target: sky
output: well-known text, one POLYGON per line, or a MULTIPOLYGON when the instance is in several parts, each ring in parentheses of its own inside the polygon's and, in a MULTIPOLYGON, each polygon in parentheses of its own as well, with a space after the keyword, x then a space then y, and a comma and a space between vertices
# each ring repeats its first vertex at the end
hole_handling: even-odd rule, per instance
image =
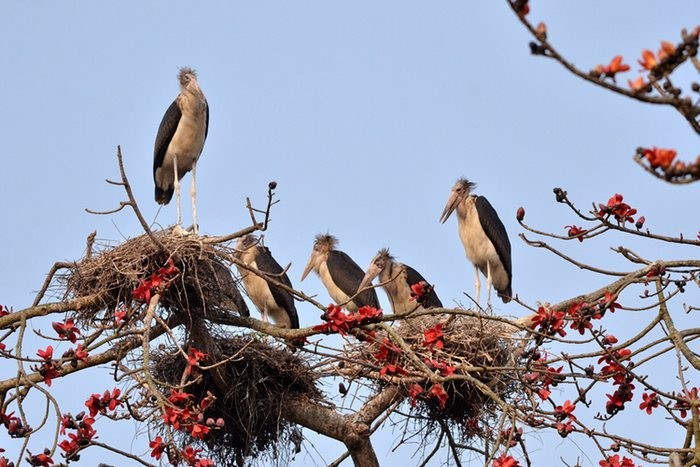
MULTIPOLYGON (((78 260, 84 253, 86 235, 95 230, 102 246, 142 234, 138 221, 128 209, 111 216, 90 215, 83 209, 108 210, 126 198, 123 192, 103 180, 117 178, 116 149, 121 144, 128 176, 145 218, 165 227, 177 218, 173 202, 159 211, 153 199, 152 161, 155 136, 162 114, 178 93, 177 67, 193 66, 210 106, 210 132, 197 170, 199 232, 215 236, 249 226, 246 197, 262 208, 269 180, 276 180, 279 203, 274 208, 265 241, 281 264, 291 263, 292 284, 323 302, 331 301, 315 275, 299 283, 315 234, 329 232, 339 237, 340 247, 364 267, 382 246, 426 276, 447 306, 463 303, 474 286, 473 270, 458 239, 455 218, 442 225, 437 221, 454 182, 463 175, 478 184, 476 191, 490 199, 508 230, 513 249, 513 289, 524 302, 559 301, 606 285, 607 278, 580 271, 544 251, 525 246, 514 213, 523 205, 530 225, 563 234, 565 225, 578 222, 564 206, 554 203, 552 187, 562 186, 582 209, 620 193, 645 216, 651 231, 696 236, 698 185, 672 187, 648 176, 631 161, 637 146, 674 147, 683 160, 697 157, 697 136, 674 110, 642 104, 610 93, 575 78, 553 61, 529 55, 529 37, 504 1, 265 2, 87 2, 0 2, 0 53, 4 66, 0 127, 3 139, 0 187, 0 302, 17 310, 29 306, 53 262, 78 260)), ((634 70, 622 79, 636 78, 642 48, 657 49, 661 39, 678 42, 680 28, 692 28, 696 1, 680 0, 667 7, 648 0, 570 2, 532 1, 531 20, 547 22, 550 41, 579 67, 589 69, 621 53, 634 70)), ((606 268, 634 269, 609 249, 623 243, 652 259, 688 257, 693 251, 608 235, 581 244, 572 241, 560 247, 577 258, 606 268)), ((101 392, 111 381, 107 370, 54 384, 65 410, 78 412, 88 391, 101 392), (78 383, 86 394, 73 391, 78 383)), ((99 422, 101 439, 144 453, 148 437, 128 422, 114 424, 99 422)), ((309 436, 313 443, 292 465, 325 465, 343 451, 337 443, 309 436)), ((384 433, 377 442, 378 456, 388 464, 412 462, 409 452, 390 452, 396 434, 384 433)), ((104 450, 85 450, 82 466, 101 462, 128 465, 104 450)), ((315 325, 319 312, 310 306, 298 306, 302 326, 315 325)), ((497 302, 496 313, 523 317, 525 309, 497 302)), ((560 453, 548 448, 537 449, 539 459, 558 461, 560 453)), ((183 192, 184 222, 191 222, 187 188, 183 192)), ((556 449, 571 449, 572 442, 557 439, 556 449)), ((582 458, 583 465, 597 465, 597 458, 582 458)), ((2 380, 15 371, 0 368, 2 380)))

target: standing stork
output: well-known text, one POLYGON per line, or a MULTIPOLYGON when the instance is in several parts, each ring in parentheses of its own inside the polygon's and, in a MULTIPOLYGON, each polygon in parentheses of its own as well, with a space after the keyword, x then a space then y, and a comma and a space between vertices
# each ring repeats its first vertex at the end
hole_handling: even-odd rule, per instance
POLYGON ((375 289, 369 289, 362 292, 350 302, 350 298, 357 294, 360 284, 363 280, 364 272, 346 253, 335 249, 338 240, 330 234, 316 236, 311 256, 302 275, 301 280, 303 281, 312 269, 318 274, 332 299, 338 304, 343 304, 347 310, 354 313, 364 306, 370 306, 378 309, 379 305, 375 289))
MULTIPOLYGON (((237 265, 245 290, 252 301, 261 314, 264 322, 268 322, 268 315, 273 321, 279 327, 290 329, 299 329, 299 321, 293 297, 289 291, 270 282, 264 278, 242 267, 237 265)), ((255 235, 247 235, 238 239, 234 256, 247 265, 258 270, 273 279, 291 288, 291 283, 283 268, 276 261, 268 248, 259 244, 260 240, 255 235)))
POLYGON ((510 302, 512 295, 511 283, 512 279, 511 246, 504 226, 493 207, 485 197, 471 194, 471 190, 477 185, 462 177, 455 183, 439 221, 443 223, 449 218, 453 211, 457 210, 459 236, 464 246, 467 258, 473 263, 475 272, 476 303, 479 304, 480 288, 479 271, 487 277, 488 305, 490 306, 491 287, 493 285, 504 303, 510 302))
MULTIPOLYGON (((412 293, 411 286, 422 281, 427 283, 423 276, 410 266, 396 261, 387 248, 380 250, 372 260, 359 287, 359 291, 370 285, 374 278, 378 277, 391 303, 394 314, 404 314, 421 307, 416 301, 412 299, 412 293)), ((443 306, 434 290, 427 294, 424 304, 429 308, 443 306)))
POLYGON ((154 148, 154 160, 153 173, 155 185, 155 201, 162 205, 168 204, 176 192, 177 209, 177 225, 181 226, 180 189, 180 180, 188 171, 192 171, 192 177, 190 194, 192 205, 194 233, 198 232, 196 213, 196 191, 195 186, 196 164, 201 154, 208 133, 209 109, 207 101, 197 81, 197 74, 192 68, 184 67, 179 70, 178 78, 180 85, 180 93, 168 108, 159 126, 154 148))

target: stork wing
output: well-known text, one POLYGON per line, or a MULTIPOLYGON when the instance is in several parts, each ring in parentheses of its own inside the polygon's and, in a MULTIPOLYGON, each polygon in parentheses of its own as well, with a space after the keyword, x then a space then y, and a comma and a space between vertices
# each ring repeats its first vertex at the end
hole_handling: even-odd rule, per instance
MULTIPOLYGON (((255 261, 259 271, 272 275, 272 278, 292 288, 292 285, 286 273, 279 276, 284 270, 274 258, 267 247, 258 246, 255 261)), ((299 329, 299 321, 293 297, 290 292, 268 282, 270 291, 276 303, 283 307, 289 316, 292 329, 299 329)))
POLYGON ((159 127, 156 138, 154 150, 154 161, 153 172, 155 181, 155 174, 157 169, 162 166, 168 146, 173 138, 182 114, 177 104, 177 100, 174 100, 165 113, 159 127))
POLYGON ((228 306, 234 309, 231 311, 237 311, 240 316, 248 317, 250 314, 249 310, 231 274, 231 271, 225 266, 217 261, 213 261, 211 264, 215 275, 220 294, 228 300, 227 306, 228 306))
MULTIPOLYGON (((344 252, 337 250, 333 250, 329 252, 327 263, 328 270, 334 283, 349 297, 354 296, 357 292, 360 284, 364 276, 364 271, 344 252)), ((352 301, 360 307, 367 305, 379 309, 379 304, 375 289, 368 289, 363 292, 352 301)))
POLYGON ((506 230, 498 215, 495 210, 486 198, 482 196, 478 196, 475 201, 475 206, 477 211, 481 226, 488 238, 493 244, 501 262, 507 272, 509 283, 512 277, 511 252, 511 247, 506 230))
MULTIPOLYGON (((424 281, 429 284, 431 284, 426 280, 425 280, 421 274, 411 267, 404 264, 407 275, 406 277, 409 287, 414 284, 424 281)), ((434 292, 434 288, 427 297, 425 302, 428 307, 437 307, 442 308, 443 306, 435 291, 434 292)))
POLYGON ((206 140, 207 136, 208 136, 209 116, 209 109, 208 102, 205 97, 205 113, 206 117, 205 130, 205 135, 204 139, 206 140))

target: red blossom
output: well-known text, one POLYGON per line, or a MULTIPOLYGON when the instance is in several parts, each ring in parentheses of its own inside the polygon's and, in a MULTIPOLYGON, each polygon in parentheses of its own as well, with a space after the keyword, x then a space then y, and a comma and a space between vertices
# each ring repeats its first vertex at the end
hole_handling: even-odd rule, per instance
POLYGON ((570 400, 566 400, 564 404, 560 405, 555 408, 555 418, 558 420, 563 420, 567 418, 572 419, 577 418, 573 414, 574 411, 577 405, 573 404, 572 405, 570 400))
POLYGON ((673 149, 669 149, 653 147, 651 148, 643 148, 643 154, 652 168, 660 168, 667 171, 670 167, 677 154, 677 151, 673 149))
POLYGON ((161 436, 157 436, 154 440, 150 441, 149 446, 152 450, 150 455, 156 459, 156 460, 160 460, 165 448, 161 436))
POLYGON ((315 326, 311 329, 327 334, 338 333, 345 336, 352 328, 379 321, 383 315, 382 310, 368 306, 364 306, 359 309, 357 313, 352 314, 343 312, 342 308, 334 304, 330 304, 325 313, 320 317, 327 322, 315 326))
POLYGON ((408 375, 408 372, 401 367, 397 365, 392 364, 388 364, 383 367, 382 367, 380 371, 380 375, 384 376, 389 375, 408 375))
POLYGON ((123 406, 123 401, 119 400, 120 393, 120 389, 114 388, 111 393, 107 389, 100 397, 100 394, 92 394, 90 398, 85 402, 85 406, 89 409, 90 417, 94 417, 98 413, 104 414, 108 411, 114 411, 118 407, 123 406))
POLYGON ((647 84, 644 80, 642 76, 638 76, 634 81, 630 80, 628 80, 628 85, 631 91, 636 92, 643 90, 646 88, 647 84))
POLYGON ((658 407, 659 405, 658 395, 653 392, 649 394, 645 393, 642 394, 643 401, 639 407, 641 410, 645 410, 647 414, 651 414, 653 409, 658 407))
POLYGON ((654 68, 658 63, 654 54, 651 50, 646 49, 642 51, 642 58, 637 62, 642 66, 644 70, 650 70, 654 68))
POLYGON ((626 457, 621 458, 617 453, 613 456, 608 457, 604 460, 599 461, 599 467, 635 467, 633 460, 626 457))
POLYGON ((188 354, 188 363, 186 372, 189 376, 193 367, 198 366, 199 362, 206 358, 207 354, 198 350, 194 347, 190 347, 188 354))
POLYGON ((510 440, 507 447, 513 447, 517 445, 522 440, 523 430, 520 426, 517 430, 513 430, 513 427, 509 427, 509 428, 501 432, 500 436, 504 441, 510 440))
POLYGON ((127 316, 127 310, 126 310, 122 308, 122 309, 115 310, 114 315, 114 323, 115 327, 119 327, 127 316))
POLYGON ((415 301, 422 306, 425 306, 428 299, 430 295, 434 290, 433 286, 429 284, 425 281, 421 281, 411 285, 411 296, 410 300, 415 301))
POLYGON ((197 459, 197 455, 203 450, 201 449, 195 449, 188 445, 184 450, 180 451, 180 455, 183 461, 192 466, 199 462, 199 459, 197 459))
POLYGON ((634 223, 634 219, 632 216, 637 213, 637 209, 631 208, 628 204, 623 202, 623 195, 618 193, 609 199, 606 205, 599 204, 600 210, 598 213, 599 217, 613 215, 618 222, 622 224, 626 222, 634 223))
POLYGON ((418 395, 419 395, 424 392, 424 390, 422 386, 418 384, 415 383, 411 385, 411 386, 408 393, 410 400, 411 406, 415 408, 417 400, 418 395))
POLYGON ((446 405, 449 396, 441 384, 437 383, 439 384, 434 384, 431 388, 430 393, 439 400, 438 402, 441 409, 444 409, 446 405))
POLYGON ((189 431, 191 436, 198 439, 204 439, 208 435, 209 431, 209 427, 202 424, 196 423, 191 426, 189 431))
POLYGON ((401 353, 401 349, 391 342, 391 340, 385 337, 382 343, 381 342, 380 349, 373 356, 379 361, 385 361, 393 359, 396 355, 401 353))
POLYGON ((49 345, 45 350, 38 350, 36 354, 42 359, 48 362, 52 361, 53 355, 53 347, 49 345))
POLYGON ((169 258, 165 266, 161 267, 158 271, 152 274, 150 278, 142 279, 132 293, 135 300, 142 302, 149 302, 154 289, 157 289, 157 293, 161 291, 160 289, 167 289, 173 276, 179 273, 179 269, 174 265, 172 258, 169 258))
POLYGON ((564 438, 568 436, 573 430, 573 421, 569 419, 566 423, 562 422, 561 421, 556 423, 556 428, 557 430, 559 435, 564 438))
POLYGON ((595 67, 595 71, 602 75, 615 81, 615 75, 620 72, 625 72, 630 70, 630 66, 626 64, 622 63, 623 59, 622 55, 616 55, 607 66, 599 65, 595 67))
POLYGON ((73 317, 65 321, 65 323, 53 322, 52 325, 53 328, 57 333, 61 339, 67 339, 72 343, 76 343, 77 338, 76 334, 80 334, 81 333, 79 329, 75 327, 74 321, 73 317))
POLYGON ((540 306, 536 314, 532 319, 532 328, 538 328, 538 331, 549 336, 556 334, 558 334, 562 337, 566 335, 566 331, 563 329, 565 312, 561 311, 557 311, 545 306, 540 306))
POLYGON ((442 323, 439 323, 434 326, 424 331, 424 340, 423 345, 424 347, 442 349, 444 345, 444 337, 442 329, 442 323))
POLYGON ((564 227, 569 230, 568 231, 568 236, 571 237, 577 237, 578 241, 582 243, 584 239, 584 235, 589 232, 581 227, 580 227, 573 225, 568 225, 564 227))
POLYGON ((499 457, 495 458, 493 462, 491 467, 520 467, 520 463, 511 456, 507 456, 505 452, 499 456, 499 457))
POLYGON ((612 294, 607 290, 604 297, 600 301, 600 305, 604 310, 607 309, 612 313, 614 313, 616 309, 620 309, 621 305, 616 301, 617 297, 617 294, 612 294))
POLYGON ((657 53, 658 58, 661 62, 665 60, 676 52, 676 47, 673 43, 663 40, 660 42, 661 47, 657 53))
POLYGON ((87 363, 88 353, 88 352, 83 349, 83 345, 81 344, 80 343, 74 351, 74 355, 77 360, 80 360, 86 363, 87 363))
POLYGON ((575 302, 570 304, 567 313, 567 317, 571 320, 571 324, 570 328, 578 331, 582 335, 584 334, 586 329, 590 329, 594 326, 591 322, 592 319, 599 319, 601 315, 595 312, 595 309, 585 302, 575 302))
POLYGON ((177 405, 183 405, 189 402, 194 396, 191 394, 181 391, 171 389, 171 394, 168 399, 172 404, 177 405))
POLYGON ((28 454, 31 455, 27 459, 30 465, 34 466, 49 467, 54 463, 51 457, 45 453, 34 455, 28 454))
POLYGON ((11 313, 12 311, 12 309, 2 305, 0 305, 0 318, 1 318, 11 313))
POLYGON ((448 365, 445 363, 437 360, 425 359, 425 363, 433 369, 435 370, 439 370, 440 374, 445 377, 449 376, 455 373, 456 367, 452 365, 448 365))

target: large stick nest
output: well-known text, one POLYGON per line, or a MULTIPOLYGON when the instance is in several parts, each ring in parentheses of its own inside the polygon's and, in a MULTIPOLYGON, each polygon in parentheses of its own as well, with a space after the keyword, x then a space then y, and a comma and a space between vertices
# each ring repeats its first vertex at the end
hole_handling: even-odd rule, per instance
POLYGON ((96 295, 95 305, 81 311, 79 318, 83 323, 94 324, 104 309, 103 319, 111 320, 115 309, 122 307, 130 308, 133 301, 133 292, 141 280, 149 277, 166 263, 169 258, 174 257, 176 266, 180 269, 180 274, 161 299, 160 306, 172 312, 189 310, 189 316, 198 315, 206 316, 208 311, 244 311, 240 314, 247 315, 247 308, 236 286, 225 258, 230 254, 230 250, 223 246, 203 243, 196 235, 181 235, 168 231, 154 233, 165 247, 166 251, 161 251, 147 235, 139 236, 113 247, 108 247, 88 255, 73 266, 62 278, 65 284, 66 297, 73 298, 96 295))
MULTIPOLYGON (((305 361, 283 348, 277 348, 252 336, 213 336, 194 327, 191 339, 192 345, 207 349, 208 356, 207 365, 217 362, 225 362, 220 366, 202 372, 201 378, 187 389, 198 401, 210 391, 217 399, 206 411, 206 417, 215 419, 222 418, 225 423, 221 429, 211 431, 203 442, 182 432, 181 445, 203 445, 217 466, 237 466, 243 458, 254 459, 266 455, 271 459, 288 457, 292 453, 298 452, 301 439, 300 430, 284 418, 284 402, 291 398, 321 401, 323 396, 316 387, 314 374, 305 361), (209 344, 204 345, 204 338, 209 344)), ((173 351, 160 351, 152 356, 152 371, 155 377, 168 385, 177 386, 187 365, 185 358, 173 351)), ((166 398, 170 392, 163 387, 166 398)))
MULTIPOLYGON (((406 319, 396 330, 415 355, 430 366, 429 360, 456 367, 455 376, 468 375, 483 383, 504 402, 510 400, 517 390, 515 371, 508 369, 516 366, 520 341, 513 336, 515 329, 509 324, 484 317, 457 316, 450 320, 445 315, 431 315, 406 319), (444 347, 440 349, 424 347, 424 332, 438 324, 443 323, 444 347)), ((489 436, 486 429, 499 411, 498 403, 474 384, 461 378, 442 384, 448 396, 445 406, 441 407, 439 400, 430 393, 432 384, 427 378, 422 380, 414 376, 420 369, 403 353, 393 355, 390 361, 411 373, 402 384, 408 389, 414 384, 418 384, 425 390, 414 399, 411 411, 417 421, 417 430, 429 433, 440 433, 433 429, 438 425, 455 429, 465 441, 475 436, 482 438, 489 436)), ((358 375, 366 373, 366 366, 382 367, 388 362, 378 360, 375 355, 380 348, 380 344, 386 335, 378 332, 376 341, 369 345, 359 344, 350 355, 350 359, 358 362, 357 369, 358 375)), ((441 374, 439 370, 435 369, 435 375, 441 374)), ((387 384, 380 379, 380 384, 387 384)))

